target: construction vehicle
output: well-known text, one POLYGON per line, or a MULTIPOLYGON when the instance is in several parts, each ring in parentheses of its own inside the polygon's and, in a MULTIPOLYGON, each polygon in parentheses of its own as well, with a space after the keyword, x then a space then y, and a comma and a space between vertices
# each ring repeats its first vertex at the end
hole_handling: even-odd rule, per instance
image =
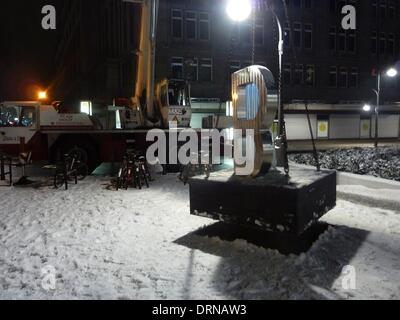
POLYGON ((154 80, 155 52, 158 10, 158 0, 124 0, 140 5, 141 15, 140 45, 138 50, 136 84, 134 96, 127 99, 115 99, 114 104, 107 109, 107 120, 105 124, 94 116, 81 113, 68 113, 69 108, 64 108, 62 103, 47 104, 35 101, 12 101, 0 103, 0 149, 9 154, 18 155, 22 149, 32 150, 32 160, 48 160, 55 161, 68 152, 73 148, 79 148, 88 160, 89 169, 93 170, 102 162, 120 162, 125 152, 127 140, 136 140, 136 148, 145 151, 147 146, 146 133, 153 128, 159 128, 167 130, 172 126, 176 128, 189 128, 191 120, 190 87, 188 81, 178 80, 164 80, 156 85, 154 80))

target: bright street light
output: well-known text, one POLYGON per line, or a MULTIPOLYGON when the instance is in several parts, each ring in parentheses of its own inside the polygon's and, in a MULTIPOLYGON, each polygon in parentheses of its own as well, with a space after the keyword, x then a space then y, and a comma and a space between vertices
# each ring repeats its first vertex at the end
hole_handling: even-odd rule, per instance
POLYGON ((39 91, 38 94, 38 99, 41 100, 45 100, 47 99, 47 95, 46 91, 39 91))
POLYGON ((397 76, 398 72, 395 68, 391 68, 387 70, 386 75, 389 77, 393 77, 397 76))
POLYGON ((370 112, 372 108, 371 107, 369 104, 365 104, 363 107, 363 111, 368 112, 370 112))
POLYGON ((237 22, 240 22, 246 20, 250 15, 252 11, 252 7, 251 0, 228 0, 227 6, 226 9, 228 16, 233 20, 237 22))

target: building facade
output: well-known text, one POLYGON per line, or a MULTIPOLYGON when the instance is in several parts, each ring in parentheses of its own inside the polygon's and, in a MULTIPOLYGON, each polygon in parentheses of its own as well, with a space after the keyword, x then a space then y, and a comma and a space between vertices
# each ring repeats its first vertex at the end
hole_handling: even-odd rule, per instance
MULTIPOLYGON (((282 77, 284 103, 288 105, 301 101, 339 106, 335 116, 330 117, 329 112, 312 109, 312 122, 315 127, 327 128, 320 137, 331 136, 340 138, 341 122, 352 113, 354 120, 349 127, 364 127, 372 136, 374 131, 372 114, 364 115, 361 108, 364 103, 375 103, 376 74, 390 66, 400 67, 400 0, 271 0, 284 30, 284 49, 282 77), (342 26, 343 17, 342 8, 349 4, 356 8, 356 30, 344 30, 342 26), (335 126, 339 133, 331 132, 335 126)), ((265 1, 256 0, 258 10, 246 21, 239 23, 231 21, 226 12, 226 2, 213 0, 160 0, 159 7, 156 52, 156 79, 185 79, 190 82, 195 118, 195 128, 201 126, 202 117, 218 112, 225 113, 225 104, 219 104, 231 99, 231 73, 252 64, 260 64, 270 68, 278 81, 278 26, 270 10, 266 10, 265 1)), ((133 97, 135 85, 140 14, 140 5, 118 0, 67 0, 58 25, 63 26, 56 57, 58 68, 55 95, 77 106, 77 101, 88 100, 99 106, 110 105, 114 97, 133 97)), ((394 128, 390 136, 399 135, 399 107, 394 103, 400 100, 400 77, 394 78, 382 77, 381 103, 397 107, 391 109, 390 127, 394 128)), ((287 120, 295 126, 299 124, 303 133, 294 132, 291 136, 307 136, 305 118, 296 118, 296 109, 289 106, 287 120)), ((358 137, 368 136, 357 129, 358 137)))
MULTIPOLYGON (((373 98, 371 89, 375 86, 374 70, 394 65, 399 62, 400 24, 400 1, 380 0, 292 0, 286 1, 288 9, 287 17, 281 0, 275 0, 275 7, 284 28, 285 40, 283 71, 284 99, 286 103, 295 100, 323 101, 327 103, 336 103, 354 101, 367 101, 373 98), (357 10, 357 30, 343 30, 342 25, 342 8, 348 4, 355 6, 357 10)), ((157 45, 157 68, 159 76, 167 74, 171 77, 186 78, 192 82, 192 96, 203 98, 224 98, 224 87, 229 87, 229 72, 248 66, 253 62, 253 50, 255 54, 254 62, 268 67, 277 75, 278 58, 277 47, 278 30, 272 14, 267 11, 257 13, 257 17, 241 23, 232 23, 226 14, 224 1, 161 0, 160 9, 160 28, 157 45), (255 27, 255 38, 253 42, 253 23, 255 27)), ((383 78, 384 101, 399 101, 400 80, 383 78)))

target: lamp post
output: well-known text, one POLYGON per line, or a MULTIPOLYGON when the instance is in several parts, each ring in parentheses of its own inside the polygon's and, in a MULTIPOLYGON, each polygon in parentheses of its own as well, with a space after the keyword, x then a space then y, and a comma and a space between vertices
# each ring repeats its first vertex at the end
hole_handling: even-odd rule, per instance
POLYGON ((382 73, 383 72, 379 72, 377 76, 377 88, 372 90, 376 95, 375 119, 375 148, 377 148, 379 143, 379 115, 380 103, 381 83, 382 75, 386 75, 388 77, 392 78, 397 76, 398 72, 395 68, 389 68, 386 72, 382 73))

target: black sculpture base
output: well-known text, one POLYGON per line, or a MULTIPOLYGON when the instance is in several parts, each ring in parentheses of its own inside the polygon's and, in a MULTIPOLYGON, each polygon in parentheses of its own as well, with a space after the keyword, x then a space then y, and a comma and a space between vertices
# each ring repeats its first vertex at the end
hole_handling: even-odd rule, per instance
POLYGON ((336 203, 336 172, 326 170, 319 172, 312 169, 292 168, 289 179, 282 171, 272 171, 260 178, 240 177, 234 176, 232 171, 225 171, 213 173, 208 180, 203 176, 197 176, 189 179, 191 214, 209 218, 225 222, 254 227, 265 231, 289 235, 299 236, 314 225, 322 216, 335 207, 336 203))

